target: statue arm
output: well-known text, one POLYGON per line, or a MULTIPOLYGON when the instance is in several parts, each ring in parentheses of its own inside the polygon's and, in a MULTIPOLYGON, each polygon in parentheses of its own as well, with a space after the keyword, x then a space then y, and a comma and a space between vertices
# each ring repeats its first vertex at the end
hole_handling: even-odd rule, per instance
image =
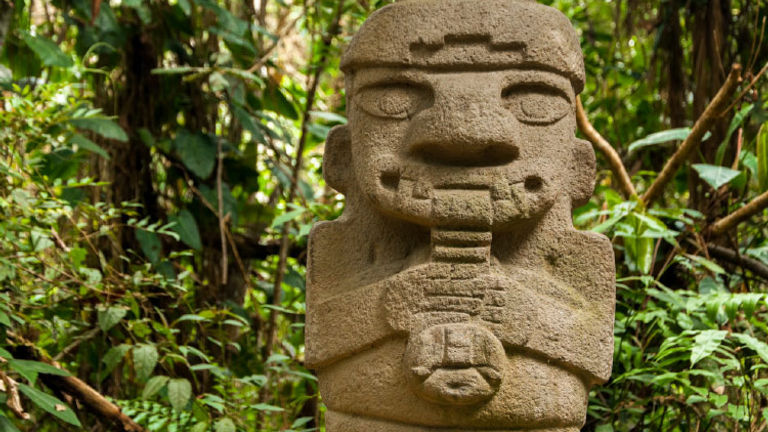
POLYGON ((372 347, 378 342, 392 335, 394 331, 387 322, 386 313, 383 307, 384 286, 380 283, 374 283, 331 298, 325 301, 309 304, 307 312, 306 335, 306 365, 311 368, 319 368, 372 347))

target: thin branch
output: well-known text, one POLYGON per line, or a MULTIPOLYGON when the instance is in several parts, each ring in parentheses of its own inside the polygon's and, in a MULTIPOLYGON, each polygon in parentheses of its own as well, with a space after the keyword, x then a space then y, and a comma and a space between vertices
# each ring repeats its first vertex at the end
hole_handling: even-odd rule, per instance
POLYGON ((730 214, 714 223, 709 230, 713 236, 718 236, 722 235, 740 223, 746 220, 768 207, 768 190, 752 200, 747 204, 730 214))
POLYGON ((217 157, 218 161, 217 172, 217 182, 218 208, 217 214, 219 222, 220 237, 221 243, 221 273, 221 286, 227 285, 228 281, 228 257, 226 233, 227 229, 227 220, 224 215, 223 194, 222 176, 223 174, 223 158, 222 143, 220 139, 218 142, 217 157))
POLYGON ((665 165, 661 172, 642 197, 642 201, 648 206, 654 201, 661 196, 665 187, 673 178, 678 169, 688 158, 693 151, 701 143, 701 139, 714 123, 723 111, 723 107, 728 103, 733 92, 740 81, 741 69, 740 64, 734 64, 725 82, 703 113, 695 123, 690 133, 665 165))
POLYGON ((577 96, 576 111, 576 116, 579 129, 593 145, 598 150, 603 153, 608 161, 612 171, 618 182, 622 192, 626 198, 631 198, 638 195, 633 185, 630 177, 618 153, 613 147, 594 127, 589 121, 583 107, 581 100, 577 96))
POLYGON ((709 254, 714 257, 740 266, 763 278, 763 279, 768 280, 768 266, 761 261, 741 255, 738 251, 725 247, 712 244, 708 244, 707 247, 709 254))

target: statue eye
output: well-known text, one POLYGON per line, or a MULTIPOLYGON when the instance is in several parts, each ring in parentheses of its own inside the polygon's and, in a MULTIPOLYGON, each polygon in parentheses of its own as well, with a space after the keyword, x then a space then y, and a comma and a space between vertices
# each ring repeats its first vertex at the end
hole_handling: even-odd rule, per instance
POLYGON ((415 113, 428 106, 431 105, 432 97, 431 92, 426 88, 410 84, 387 84, 363 89, 359 94, 357 98, 357 102, 363 110, 372 116, 395 119, 404 119, 412 117, 415 113))
POLYGON ((505 106, 514 113, 518 120, 524 123, 540 125, 553 123, 564 117, 567 113, 573 109, 569 98, 559 90, 545 86, 526 84, 518 84, 503 91, 502 96, 505 106))

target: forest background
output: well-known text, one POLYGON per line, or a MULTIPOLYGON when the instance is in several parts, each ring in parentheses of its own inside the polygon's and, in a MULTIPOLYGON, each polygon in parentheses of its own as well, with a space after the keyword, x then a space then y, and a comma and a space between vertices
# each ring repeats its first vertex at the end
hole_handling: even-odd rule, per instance
MULTIPOLYGON (((324 409, 315 378, 303 365, 307 233, 314 222, 338 217, 344 199, 324 184, 321 171, 323 141, 332 126, 345 123, 343 78, 338 69, 340 52, 364 19, 387 0, 0 0, 0 427, 1 431, 323 431, 324 409)), ((580 33, 588 77, 579 112, 579 132, 596 145, 599 178, 593 199, 574 213, 575 226, 609 235, 616 251, 618 296, 613 379, 591 392, 586 431, 767 431, 768 421, 768 191, 768 100, 766 20, 768 4, 765 0, 544 0, 566 14, 580 33)))

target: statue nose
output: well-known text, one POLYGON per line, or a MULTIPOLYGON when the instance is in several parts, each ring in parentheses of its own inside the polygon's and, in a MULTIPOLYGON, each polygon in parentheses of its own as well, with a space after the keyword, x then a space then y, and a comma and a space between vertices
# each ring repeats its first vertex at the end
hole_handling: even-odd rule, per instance
POLYGON ((425 163, 453 166, 499 166, 507 164, 519 158, 519 149, 517 143, 517 132, 514 127, 516 120, 501 108, 487 105, 457 104, 445 104, 438 104, 414 118, 406 138, 408 150, 411 156, 425 163))

